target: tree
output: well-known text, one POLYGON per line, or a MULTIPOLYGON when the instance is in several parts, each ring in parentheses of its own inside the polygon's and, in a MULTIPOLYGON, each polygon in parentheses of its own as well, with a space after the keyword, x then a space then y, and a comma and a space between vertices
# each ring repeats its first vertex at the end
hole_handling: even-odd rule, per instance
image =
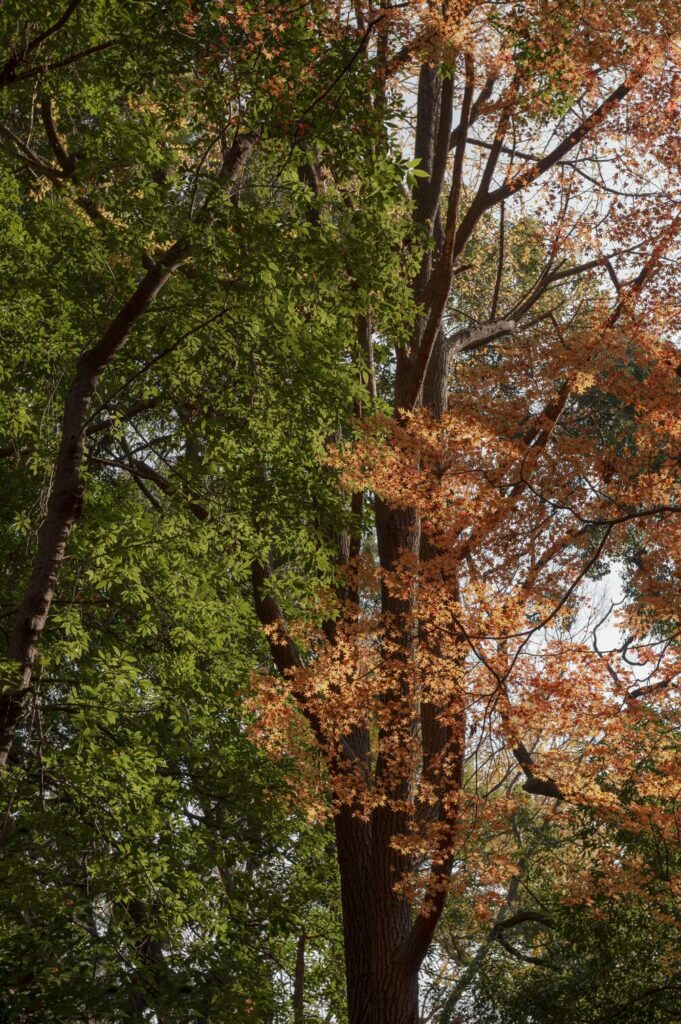
MULTIPOLYGON (((576 432, 573 409, 596 382, 619 402, 630 401, 631 379, 666 365, 665 400, 675 391, 669 345, 657 332, 674 323, 661 267, 674 251, 679 215, 666 186, 645 199, 599 177, 600 153, 626 110, 649 110, 651 76, 659 90, 667 45, 639 25, 634 33, 623 9, 605 32, 599 19, 580 21, 579 44, 568 53, 568 24, 524 5, 516 22, 442 16, 432 6, 397 54, 426 52, 418 74, 414 154, 419 176, 412 187, 415 229, 428 242, 411 284, 418 314, 407 342, 397 345, 390 401, 394 419, 365 427, 370 441, 339 457, 357 510, 366 491, 375 493, 374 521, 380 567, 380 615, 374 616, 366 577, 339 590, 339 619, 326 627, 326 645, 304 658, 271 595, 269 568, 256 570, 256 607, 271 636, 273 657, 324 750, 334 797, 343 901, 350 1020, 411 1023, 419 1019, 417 976, 443 909, 461 843, 482 813, 479 799, 468 800, 464 769, 479 730, 511 748, 531 795, 608 802, 591 788, 604 763, 593 750, 601 730, 612 728, 614 748, 628 728, 611 696, 610 665, 582 645, 551 639, 538 674, 533 636, 576 609, 571 599, 623 523, 676 508, 674 481, 664 503, 648 505, 639 501, 640 463, 612 468, 619 438, 594 458, 588 431, 576 432), (508 207, 542 181, 541 216, 548 226, 543 267, 525 292, 501 306, 507 257, 505 228, 508 207), (486 313, 474 324, 459 321, 456 275, 466 273, 471 243, 493 208, 501 216, 497 270, 486 313), (572 308, 537 306, 558 284, 594 271, 610 273, 613 292, 576 292, 572 308), (474 374, 448 398, 449 363, 509 336, 486 375, 484 359, 476 358, 474 374), (531 750, 543 727, 555 737, 577 734, 565 749, 531 750), (658 283, 644 316, 655 310, 655 333, 646 330, 636 304, 653 279, 658 283), (477 179, 463 187, 468 147, 484 154, 477 179), (585 211, 581 180, 593 185, 595 211, 585 211), (617 497, 603 499, 600 489, 615 478, 617 497), (636 364, 626 382, 619 367, 636 364), (454 98, 460 105, 459 124, 454 124, 454 98), (487 140, 472 132, 491 127, 487 140)), ((378 28, 377 60, 385 59, 400 19, 378 28)), ((508 817, 494 802, 486 815, 502 829, 508 817)), ((627 152, 620 169, 631 183, 637 158, 627 152)), ((674 128, 662 118, 656 125, 661 135, 674 128)), ((650 135, 640 132, 642 162, 650 135)), ((673 13, 670 20, 662 38, 674 35, 673 13)))
MULTIPOLYGON (((474 836, 491 887, 506 883, 515 866, 500 837, 531 798, 568 801, 600 815, 641 815, 671 836, 673 811, 655 809, 670 750, 659 739, 674 718, 659 677, 674 669, 673 641, 659 667, 650 631, 674 635, 669 530, 677 511, 674 443, 660 438, 678 412, 674 349, 678 163, 675 2, 551 10, 534 2, 497 10, 433 5, 168 3, 135 7, 82 2, 57 11, 45 3, 30 25, 18 5, 4 5, 7 80, 2 96, 5 291, 2 431, 5 520, 2 613, 9 625, 0 718, 13 886, 41 894, 37 922, 9 917, 7 946, 24 961, 74 878, 80 887, 79 917, 101 941, 89 962, 94 991, 62 991, 51 1012, 83 1019, 213 1019, 273 1014, 282 975, 295 978, 289 1012, 299 1019, 311 1004, 339 1016, 334 977, 305 994, 317 941, 292 913, 281 925, 283 967, 255 967, 253 935, 280 935, 270 917, 282 891, 318 914, 314 863, 298 888, 286 852, 305 848, 301 818, 259 798, 288 772, 312 818, 331 796, 338 861, 349 1024, 415 1024, 419 1017, 418 977, 451 891, 465 892, 464 849, 474 836), (588 642, 583 583, 609 556, 638 561, 623 625, 649 655, 658 707, 640 701, 625 655, 588 642), (249 725, 285 751, 284 771, 265 763, 244 735, 249 725), (497 793, 516 770, 524 783, 500 800, 487 793, 477 765, 493 760, 497 793), (260 705, 244 707, 252 670, 261 674, 260 705), (283 873, 273 892, 264 885, 263 864, 283 873), (233 987, 224 988, 225 966, 241 955, 233 987), (60 836, 55 809, 67 814, 70 832, 60 836), (235 943, 227 936, 226 914, 237 920, 235 943), (255 838, 234 837, 245 820, 255 838)), ((59 985, 44 962, 16 1016, 47 1010, 59 985)), ((59 932, 71 979, 82 952, 67 921, 59 932)), ((324 833, 314 832, 315 863, 327 864, 324 833)), ((617 874, 617 844, 608 848, 608 868, 617 874)))
POLYGON ((598 816, 563 804, 557 816, 545 808, 528 806, 513 820, 508 842, 517 846, 514 857, 519 868, 504 896, 478 888, 472 878, 467 906, 463 899, 444 913, 429 995, 432 1019, 442 1022, 475 1020, 508 1022, 547 1021, 675 1020, 679 1011, 679 982, 677 958, 678 900, 669 880, 676 873, 675 852, 654 832, 617 830, 598 816), (616 844, 633 878, 624 879, 599 865, 602 850, 616 844), (480 929, 475 904, 482 899, 490 909, 487 929, 480 929), (581 879, 581 892, 570 882, 575 876, 581 879))
POLYGON ((3 660, 3 927, 4 1014, 10 1019, 98 1020, 267 1018, 292 1008, 285 973, 292 973, 303 905, 319 919, 306 938, 307 1000, 338 1000, 332 974, 315 973, 315 958, 335 941, 334 923, 315 895, 328 839, 294 807, 280 770, 268 764, 247 739, 249 671, 264 660, 264 644, 250 605, 250 561, 262 545, 298 543, 298 568, 288 579, 298 609, 310 600, 308 577, 329 574, 329 558, 316 536, 339 503, 310 487, 323 443, 358 387, 340 356, 363 293, 344 273, 339 244, 355 251, 370 290, 389 261, 400 170, 376 160, 353 126, 365 79, 357 66, 358 38, 338 32, 332 11, 282 12, 279 24, 270 26, 271 4, 195 13, 185 3, 137 8, 83 2, 66 6, 67 18, 47 3, 27 20, 24 4, 4 6, 5 51, 17 74, 4 95, 2 370, 2 619, 7 646, 3 660), (322 202, 314 193, 316 148, 335 177, 322 202), (85 49, 76 74, 61 61, 85 49))

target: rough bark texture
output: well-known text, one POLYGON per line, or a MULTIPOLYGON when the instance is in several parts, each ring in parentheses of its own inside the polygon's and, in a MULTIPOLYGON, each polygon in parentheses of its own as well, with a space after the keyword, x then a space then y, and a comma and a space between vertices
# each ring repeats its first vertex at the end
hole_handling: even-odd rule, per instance
POLYGON ((373 987, 371 897, 372 888, 371 869, 371 828, 369 823, 353 815, 351 807, 344 807, 335 817, 335 830, 338 862, 341 884, 341 894, 345 960, 346 983, 349 1021, 353 1024, 379 1024, 374 1012, 373 987))

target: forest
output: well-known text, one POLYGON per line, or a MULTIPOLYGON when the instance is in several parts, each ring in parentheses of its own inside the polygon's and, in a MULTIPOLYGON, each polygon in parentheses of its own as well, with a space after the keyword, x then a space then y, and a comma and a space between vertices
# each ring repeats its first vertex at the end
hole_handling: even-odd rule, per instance
POLYGON ((1 0, 0 5, 0 1024, 662 1024, 681 1021, 681 0, 1 0))

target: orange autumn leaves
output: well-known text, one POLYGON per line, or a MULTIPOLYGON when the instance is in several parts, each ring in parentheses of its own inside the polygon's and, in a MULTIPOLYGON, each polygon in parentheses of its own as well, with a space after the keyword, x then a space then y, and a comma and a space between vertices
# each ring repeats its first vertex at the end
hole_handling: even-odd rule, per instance
MULTIPOLYGON (((680 485, 668 462, 655 467, 649 459, 654 444, 660 452, 662 420, 640 416, 648 398, 655 409, 660 374, 666 379, 667 416, 680 409, 665 348, 648 351, 649 385, 624 372, 634 412, 629 428, 639 440, 618 456, 615 445, 601 451, 587 438, 575 438, 574 425, 585 414, 580 387, 553 427, 551 443, 532 451, 520 402, 507 401, 504 421, 497 369, 478 366, 477 384, 437 423, 423 411, 398 421, 378 417, 364 422, 355 442, 330 455, 348 491, 370 490, 394 507, 413 508, 431 553, 425 562, 406 551, 392 574, 379 569, 366 556, 346 569, 361 603, 340 605, 333 640, 309 636, 307 666, 283 680, 260 679, 259 731, 285 749, 303 752, 306 743, 296 700, 320 723, 321 751, 335 806, 347 804, 364 817, 386 802, 407 816, 408 826, 393 843, 415 859, 464 852, 474 835, 484 835, 489 866, 499 861, 500 843, 514 809, 528 799, 521 790, 523 775, 511 752, 522 744, 531 752, 534 775, 554 780, 567 801, 615 821, 624 813, 630 828, 674 830, 677 819, 668 799, 681 784, 674 683, 681 662, 673 646, 664 649, 648 639, 649 626, 635 601, 609 618, 622 638, 633 631, 637 638, 635 669, 619 651, 602 651, 603 606, 585 575, 604 556, 620 557, 632 523, 662 547, 659 533, 669 529, 666 558, 680 556, 680 521, 674 510, 652 515, 654 507, 681 508, 680 485), (425 759, 420 712, 427 704, 449 738, 433 759, 425 759), (377 593, 381 583, 410 604, 408 620, 395 621, 378 610, 377 593), (343 757, 343 740, 357 728, 367 728, 371 737, 370 762, 343 757), (656 691, 654 706, 632 695, 648 664, 651 687, 671 679, 656 691), (463 785, 457 776, 464 733, 466 753, 463 785), (620 793, 635 786, 624 811, 620 793), (379 778, 373 770, 379 751, 383 769, 379 778), (447 813, 435 813, 444 800, 447 813)), ((319 803, 323 781, 319 762, 308 748, 310 784, 319 803)), ((409 879, 411 898, 419 899, 418 873, 409 879)), ((622 400, 626 387, 619 378, 612 391, 622 400)), ((586 336, 572 344, 593 348, 586 336)))
MULTIPOLYGON (((380 497, 387 506, 411 513, 422 541, 387 571, 374 565, 372 527, 365 525, 365 554, 339 570, 338 590, 357 591, 355 600, 337 597, 333 628, 305 634, 306 666, 277 681, 262 680, 257 729, 279 745, 304 762, 306 741, 297 707, 315 724, 316 752, 309 752, 310 784, 318 796, 326 778, 333 807, 347 806, 364 819, 388 806, 401 818, 391 843, 418 863, 465 859, 476 842, 488 866, 503 863, 504 837, 515 809, 528 800, 522 782, 549 779, 568 805, 675 837, 675 799, 681 785, 675 681, 681 665, 674 642, 681 563, 680 490, 681 414, 677 346, 679 311, 676 283, 679 218, 676 70, 662 67, 678 27, 678 5, 658 6, 651 21, 641 9, 634 24, 627 9, 577 3, 568 13, 546 4, 524 4, 502 27, 484 5, 450 6, 446 19, 433 5, 416 3, 381 12, 375 38, 403 43, 384 64, 394 74, 414 60, 455 66, 462 50, 475 61, 476 89, 494 75, 496 100, 480 106, 478 130, 492 125, 486 138, 507 144, 495 181, 514 203, 540 176, 548 122, 560 139, 568 109, 590 128, 524 211, 537 222, 549 271, 586 260, 596 269, 580 292, 551 292, 535 323, 505 337, 502 348, 456 363, 448 410, 440 420, 423 411, 391 418, 372 415, 358 424, 357 437, 329 457, 349 493, 380 497), (610 564, 625 593, 616 612, 591 578, 610 564), (614 99, 592 120, 589 112, 622 81, 632 91, 625 109, 614 99), (399 615, 380 612, 381 587, 404 605, 399 615), (357 733, 368 735, 368 758, 352 745, 357 733), (601 182, 591 176, 606 162, 610 170, 601 182), (431 754, 427 730, 440 732, 431 754), (664 110, 654 107, 662 89, 664 110)), ((442 327, 457 333, 458 280, 442 327)), ((522 306, 528 252, 517 268, 522 306)), ((477 269, 475 254, 454 273, 477 269)), ((484 159, 494 143, 478 138, 484 159)), ((418 866, 409 881, 418 896, 418 866)))

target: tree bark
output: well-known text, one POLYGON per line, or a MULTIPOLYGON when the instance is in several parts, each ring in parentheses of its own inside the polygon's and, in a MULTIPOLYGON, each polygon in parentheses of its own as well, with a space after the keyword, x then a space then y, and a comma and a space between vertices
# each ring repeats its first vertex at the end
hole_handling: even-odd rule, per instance
POLYGON ((409 901, 394 890, 396 885, 412 867, 410 859, 392 846, 393 837, 404 832, 405 823, 401 814, 385 806, 376 809, 372 817, 372 908, 373 954, 372 965, 376 1020, 378 1024, 418 1024, 419 1014, 418 968, 408 967, 402 956, 412 930, 412 912, 409 901))
POLYGON ((341 886, 342 919, 345 957, 346 988, 349 1024, 379 1024, 373 996, 372 955, 372 927, 371 824, 354 815, 350 807, 343 807, 335 817, 335 827, 337 854, 341 886))
MULTIPOLYGON (((393 709, 395 721, 386 725, 379 736, 379 751, 376 764, 376 782, 385 786, 387 803, 375 809, 372 816, 372 923, 373 941, 372 960, 376 1024, 417 1024, 419 1016, 418 968, 408 967, 402 956, 412 930, 412 909, 407 899, 396 891, 396 887, 413 869, 411 858, 393 847, 394 838, 404 833, 407 826, 406 814, 394 808, 408 798, 409 784, 398 777, 393 783, 390 778, 391 768, 381 750, 382 741, 390 739, 392 732, 404 729, 404 699, 409 689, 409 654, 412 642, 410 630, 411 601, 391 594, 389 585, 382 583, 382 609, 401 638, 403 653, 403 671, 397 670, 391 690, 381 696, 386 708, 393 709)), ((393 572, 403 552, 418 553, 420 541, 420 523, 413 509, 392 508, 377 498, 375 512, 379 558, 382 568, 393 572)), ((416 708, 412 722, 406 727, 412 731, 416 728, 416 708)))
POLYGON ((297 944, 294 982, 293 1003, 294 1024, 303 1024, 304 1020, 304 997, 305 975, 305 944, 306 938, 303 932, 298 938, 297 944))

